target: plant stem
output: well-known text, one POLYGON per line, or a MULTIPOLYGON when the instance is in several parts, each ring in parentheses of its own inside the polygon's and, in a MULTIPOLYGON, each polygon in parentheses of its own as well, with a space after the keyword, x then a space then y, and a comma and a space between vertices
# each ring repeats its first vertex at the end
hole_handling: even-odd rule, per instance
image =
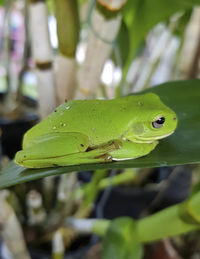
POLYGON ((64 257, 64 246, 62 232, 59 230, 57 230, 54 235, 53 238, 52 242, 53 250, 52 255, 52 259, 63 259, 64 257))
POLYGON ((75 217, 80 218, 82 218, 87 217, 91 210, 94 202, 96 198, 99 191, 98 185, 101 179, 107 174, 107 170, 96 170, 94 173, 92 180, 87 186, 88 187, 84 189, 84 195, 83 199, 84 199, 81 205, 75 215, 75 217))
POLYGON ((12 208, 7 202, 4 197, 2 192, 0 192, 0 202, 1 206, 0 215, 1 235, 5 244, 15 259, 30 259, 25 243, 22 230, 19 222, 12 208))
MULTIPOLYGON (((136 228, 136 232, 133 233, 134 237, 136 237, 139 242, 143 243, 150 242, 165 238, 182 234, 199 229, 200 228, 199 224, 200 220, 199 213, 200 191, 190 197, 185 201, 177 205, 172 206, 154 214, 146 217, 142 219, 136 221, 137 226, 136 228)), ((105 234, 109 223, 108 221, 100 220, 96 220, 92 226, 91 231, 102 236, 105 234)))
POLYGON ((79 39, 79 35, 80 25, 79 20, 78 5, 76 0, 60 0, 55 2, 56 10, 57 30, 59 46, 59 54, 56 60, 56 86, 57 104, 61 104, 66 100, 73 99, 76 88, 75 86, 76 84, 75 80, 76 74, 76 65, 75 56, 77 44, 79 39))
POLYGON ((164 238, 177 235, 183 234, 196 229, 199 228, 198 225, 193 224, 189 224, 183 221, 180 216, 180 205, 175 205, 170 207, 152 215, 139 220, 138 219, 137 225, 137 229, 138 241, 143 242, 150 242, 164 238))
MULTIPOLYGON (((125 171, 117 175, 111 176, 113 177, 108 177, 101 179, 96 187, 96 189, 103 190, 111 186, 117 186, 119 185, 127 182, 136 180, 136 176, 137 172, 135 170, 131 169, 126 169, 125 171)), ((73 196, 75 199, 79 199, 83 197, 86 191, 87 192, 88 192, 88 188, 90 188, 87 183, 86 185, 77 189, 73 192, 73 196)))
POLYGON ((12 0, 8 0, 5 4, 4 18, 3 29, 3 34, 2 47, 4 54, 4 61, 6 69, 6 76, 8 93, 10 96, 11 86, 11 80, 10 61, 11 43, 11 14, 12 4, 12 0))
MULTIPOLYGON (((78 80, 78 90, 76 96, 77 99, 89 99, 94 97, 100 84, 100 78, 104 65, 106 61, 109 57, 114 44, 114 42, 121 24, 121 18, 120 14, 113 16, 108 19, 104 15, 98 8, 95 8, 92 12, 91 18, 89 14, 89 27, 90 25, 88 43, 87 47, 86 56, 84 63, 80 69, 78 80)), ((112 16, 112 11, 111 13, 108 9, 107 12, 112 16)))
POLYGON ((136 177, 136 173, 137 174, 134 170, 130 169, 127 169, 126 171, 112 177, 113 178, 108 177, 103 179, 99 182, 98 188, 101 190, 102 190, 112 185, 113 186, 117 186, 124 183, 129 181, 133 181, 136 177))
POLYGON ((58 0, 60 1, 55 1, 56 11, 57 26, 57 30, 59 45, 59 51, 63 56, 68 57, 73 57, 75 56, 76 48, 78 42, 79 36, 79 29, 80 25, 79 22, 78 5, 76 0, 58 0))
POLYGON ((92 228, 92 232, 100 236, 104 236, 109 226, 110 221, 108 220, 95 220, 97 221, 93 224, 92 228))
POLYGON ((48 27, 48 16, 46 6, 44 0, 40 1, 35 0, 31 0, 29 8, 30 25, 31 35, 31 41, 33 56, 37 68, 36 72, 38 80, 39 100, 40 110, 40 114, 42 119, 44 118, 52 112, 56 105, 55 98, 55 80, 53 67, 52 62, 52 54, 53 56, 52 49, 50 43, 48 27))

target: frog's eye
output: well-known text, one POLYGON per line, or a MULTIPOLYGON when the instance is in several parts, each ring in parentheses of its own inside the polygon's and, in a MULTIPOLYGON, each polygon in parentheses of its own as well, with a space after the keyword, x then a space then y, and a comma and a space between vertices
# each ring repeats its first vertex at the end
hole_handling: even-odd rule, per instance
POLYGON ((163 125, 165 121, 165 118, 162 116, 158 117, 152 122, 153 127, 156 128, 161 128, 163 125))

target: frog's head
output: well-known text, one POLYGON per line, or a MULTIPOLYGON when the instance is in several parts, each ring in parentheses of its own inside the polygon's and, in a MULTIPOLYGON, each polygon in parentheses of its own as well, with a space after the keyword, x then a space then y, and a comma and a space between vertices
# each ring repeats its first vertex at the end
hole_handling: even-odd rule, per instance
POLYGON ((157 140, 164 138, 172 134, 175 130, 177 126, 177 117, 173 110, 163 104, 159 97, 152 93, 147 94, 138 96, 139 101, 138 102, 138 107, 135 118, 131 123, 127 132, 123 136, 123 138, 127 139, 134 142, 141 143, 150 143, 157 140), (140 100, 141 97, 141 102, 140 100))

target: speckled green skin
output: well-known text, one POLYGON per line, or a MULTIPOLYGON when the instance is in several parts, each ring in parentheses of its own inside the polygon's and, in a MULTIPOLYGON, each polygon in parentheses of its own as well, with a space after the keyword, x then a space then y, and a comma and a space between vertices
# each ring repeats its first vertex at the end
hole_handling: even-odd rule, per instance
POLYGON ((157 144, 156 140, 164 137, 170 134, 175 130, 177 123, 176 114, 169 108, 163 104, 157 95, 150 93, 151 94, 129 96, 111 100, 81 100, 69 101, 61 105, 43 121, 31 129, 25 134, 23 142, 23 151, 18 152, 15 160, 17 163, 26 167, 45 167, 49 166, 99 162, 128 159, 134 158, 145 155, 155 148, 157 144), (152 123, 157 116, 165 116, 165 122, 162 128, 158 129, 153 128, 152 123), (59 163, 51 162, 52 158, 59 163), (45 161, 40 163, 43 157, 45 161))

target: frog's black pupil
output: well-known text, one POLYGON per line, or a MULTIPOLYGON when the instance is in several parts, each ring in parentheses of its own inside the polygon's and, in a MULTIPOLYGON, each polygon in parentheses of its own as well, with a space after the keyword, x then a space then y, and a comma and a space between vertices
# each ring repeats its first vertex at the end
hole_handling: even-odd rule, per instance
POLYGON ((165 122, 165 118, 164 117, 160 117, 157 121, 156 119, 156 123, 161 124, 163 124, 165 122))

